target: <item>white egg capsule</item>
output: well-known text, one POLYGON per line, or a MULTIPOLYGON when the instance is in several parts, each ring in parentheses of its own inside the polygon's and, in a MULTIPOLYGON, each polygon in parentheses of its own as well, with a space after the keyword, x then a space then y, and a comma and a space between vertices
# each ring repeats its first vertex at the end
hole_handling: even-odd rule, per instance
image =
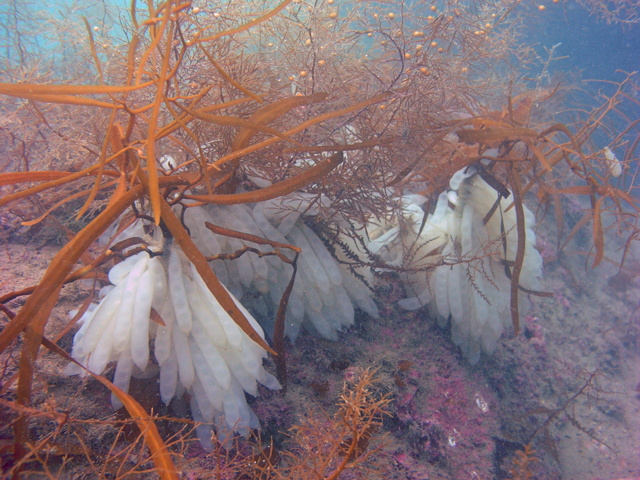
POLYGON ((609 147, 604 147, 604 154, 607 166, 612 176, 618 178, 622 173, 622 163, 618 159, 615 154, 611 151, 609 147))

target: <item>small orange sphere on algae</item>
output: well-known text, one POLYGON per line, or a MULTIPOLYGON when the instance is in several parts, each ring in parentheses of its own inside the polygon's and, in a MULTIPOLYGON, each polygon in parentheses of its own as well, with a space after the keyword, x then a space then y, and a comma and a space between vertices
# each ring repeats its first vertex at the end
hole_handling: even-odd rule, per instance
POLYGON ((388 18, 392 20, 395 19, 395 14, 393 13, 389 13, 388 16, 388 18))
POLYGON ((407 53, 404 54, 404 58, 407 60, 409 60, 411 58, 411 54, 407 52, 407 53))
POLYGON ((382 104, 380 106, 379 104, 379 109, 384 110, 386 107, 386 105, 382 104))
POLYGON ((308 72, 304 70, 301 70, 299 74, 301 78, 305 78, 308 74, 308 72))
POLYGON ((294 77, 292 76, 290 76, 288 77, 289 81, 294 81, 294 77))
POLYGON ((429 71, 426 67, 421 67, 420 69, 421 73, 423 73, 425 75, 429 75, 430 72, 429 71))
POLYGON ((334 19, 338 17, 338 13, 334 11, 329 14, 329 18, 334 19))
POLYGON ((432 41, 430 45, 434 48, 437 47, 437 43, 436 41, 432 41))
POLYGON ((433 5, 430 7, 431 11, 436 12, 437 10, 437 6, 433 5))
POLYGON ((539 11, 541 12, 545 10, 547 8, 543 5, 539 5, 538 8, 539 11))

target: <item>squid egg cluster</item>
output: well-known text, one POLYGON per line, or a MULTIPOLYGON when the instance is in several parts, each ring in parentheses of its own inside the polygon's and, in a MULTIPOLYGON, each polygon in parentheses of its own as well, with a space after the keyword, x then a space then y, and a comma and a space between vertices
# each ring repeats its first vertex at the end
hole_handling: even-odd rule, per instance
MULTIPOLYGON (((101 374, 110 361, 117 362, 113 383, 126 392, 132 375, 153 376, 159 368, 161 398, 166 403, 188 391, 192 400, 192 412, 195 420, 217 425, 219 433, 234 430, 244 433, 260 424, 246 402, 245 392, 256 396, 258 382, 270 389, 280 389, 278 381, 264 369, 262 362, 267 353, 245 334, 213 296, 194 266, 176 245, 169 244, 162 255, 152 257, 145 251, 130 256, 109 271, 109 280, 113 285, 102 289, 104 296, 98 305, 87 311, 81 319, 82 325, 75 336, 72 356, 92 373, 101 374), (153 344, 153 357, 149 352, 153 344)), ((263 330, 245 308, 232 296, 254 329, 264 338, 263 330)), ((67 366, 65 373, 87 375, 82 368, 72 363, 67 366)), ((210 436, 202 435, 203 444, 211 444, 210 436)), ((120 406, 118 399, 112 395, 114 409, 120 406)))

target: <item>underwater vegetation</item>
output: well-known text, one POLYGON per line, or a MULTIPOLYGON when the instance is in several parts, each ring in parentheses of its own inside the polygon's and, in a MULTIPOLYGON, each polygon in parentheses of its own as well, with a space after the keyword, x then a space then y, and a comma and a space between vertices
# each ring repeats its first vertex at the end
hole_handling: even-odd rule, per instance
MULTIPOLYGON (((288 351, 302 331, 337 342, 350 334, 342 331, 359 322, 375 322, 391 308, 378 292, 389 284, 401 286, 397 309, 430 311, 472 365, 493 353, 505 328, 522 335, 521 303, 528 296, 551 297, 541 281, 543 265, 583 256, 589 276, 602 262, 613 262, 623 275, 640 239, 638 183, 638 85, 635 73, 621 73, 620 82, 592 85, 550 78, 553 50, 542 60, 530 46, 518 44, 518 28, 530 13, 520 1, 383 3, 297 0, 278 3, 132 2, 129 9, 66 11, 61 16, 31 13, 15 2, 5 8, 0 91, 0 215, 3 242, 38 238, 61 246, 38 283, 21 289, 3 285, 1 345, 2 473, 11 478, 83 476, 115 479, 142 474, 164 478, 376 478, 392 467, 382 454, 391 401, 372 370, 346 369, 343 391, 332 413, 311 412, 288 432, 288 440, 260 437, 260 400, 284 397, 291 378, 288 351), (59 358, 69 382, 85 386, 91 377, 109 389, 117 417, 77 410, 43 390, 41 368, 45 350, 59 358), (51 315, 70 283, 89 289, 67 322, 51 315), (556 241, 543 250, 536 242, 536 227, 553 215, 556 241), (107 451, 88 440, 100 428, 113 432, 107 451), (159 416, 153 394, 167 406, 159 416), (209 453, 198 458, 199 444, 209 453)), ((591 3, 587 6, 607 21, 634 22, 638 14, 628 3, 591 3)), ((515 460, 512 478, 529 478, 535 451, 529 445, 515 460)), ((321 397, 331 388, 318 378, 312 389, 321 397)), ((452 411, 459 406, 447 398, 440 407, 452 411)), ((395 385, 409 388, 399 372, 395 385)))

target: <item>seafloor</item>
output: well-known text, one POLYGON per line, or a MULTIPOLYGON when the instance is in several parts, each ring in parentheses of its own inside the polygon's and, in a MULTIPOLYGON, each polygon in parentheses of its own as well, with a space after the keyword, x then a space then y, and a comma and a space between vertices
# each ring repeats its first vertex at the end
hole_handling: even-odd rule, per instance
MULTIPOLYGON (((251 404, 263 424, 263 436, 280 444, 285 432, 310 410, 331 415, 345 379, 355 367, 375 367, 380 382, 377 390, 391 395, 390 412, 379 434, 385 434, 384 447, 376 460, 385 470, 366 474, 345 473, 341 478, 434 479, 492 479, 513 478, 509 471, 513 466, 514 452, 530 441, 537 458, 530 469, 534 479, 593 480, 640 478, 640 270, 638 261, 630 257, 622 273, 617 264, 605 262, 593 271, 583 255, 567 253, 562 260, 545 265, 544 290, 554 293, 552 298, 525 298, 521 310, 523 330, 516 339, 512 333, 504 335, 495 353, 474 366, 468 364, 451 341, 449 332, 441 330, 425 311, 407 313, 394 306, 403 293, 397 280, 388 277, 379 288, 377 299, 382 318, 376 322, 360 314, 354 327, 342 333, 337 343, 302 334, 288 352, 289 384, 286 396, 264 390, 251 404)), ((36 402, 47 400, 49 407, 81 418, 109 418, 111 407, 107 390, 95 381, 63 377, 64 361, 45 351, 41 355, 34 393, 36 402)), ((0 294, 35 284, 59 248, 53 240, 43 243, 26 234, 13 241, 4 241, 0 253, 1 277, 0 294)), ((67 322, 69 311, 78 307, 87 296, 88 287, 76 284, 65 287, 46 331, 51 336, 67 322)), ((92 452, 108 451, 114 440, 114 430, 111 426, 87 427, 87 444, 92 452)), ((147 380, 143 388, 131 386, 145 407, 164 413, 152 381, 147 380)), ((556 242, 554 231, 538 230, 538 247, 546 256, 556 242)), ((85 478, 87 470, 79 458, 59 478, 85 478)), ((189 458, 205 458, 205 453, 195 443, 188 450, 189 458)), ((609 238, 608 255, 619 256, 618 243, 609 238)), ((70 351, 72 332, 58 343, 70 351)), ((25 301, 18 299, 6 305, 14 311, 25 301)), ((202 469, 188 478, 207 478, 202 469)), ((583 245, 573 245, 574 251, 589 248, 586 239, 583 245)))

